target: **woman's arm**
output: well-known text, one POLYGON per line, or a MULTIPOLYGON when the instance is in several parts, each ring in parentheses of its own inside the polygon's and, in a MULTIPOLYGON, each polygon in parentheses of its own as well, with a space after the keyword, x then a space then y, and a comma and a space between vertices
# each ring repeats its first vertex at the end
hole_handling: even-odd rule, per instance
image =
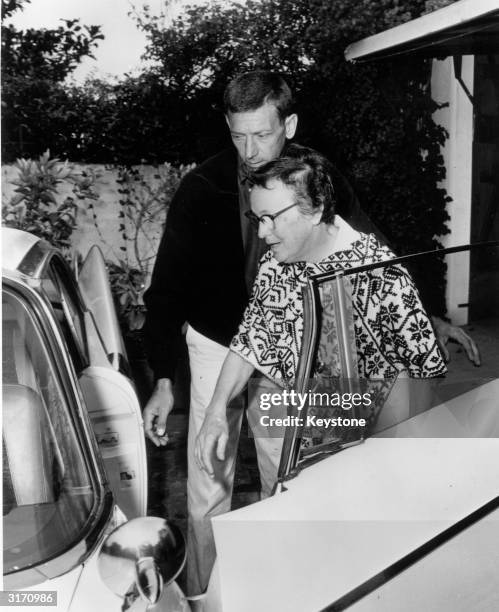
POLYGON ((226 412, 229 402, 241 392, 254 370, 253 366, 233 351, 230 351, 225 360, 217 382, 213 396, 207 408, 204 421, 196 440, 195 457, 200 468, 206 471, 210 477, 214 478, 213 459, 213 454, 216 446, 216 457, 221 461, 225 461, 225 451, 228 439, 228 425, 226 412))

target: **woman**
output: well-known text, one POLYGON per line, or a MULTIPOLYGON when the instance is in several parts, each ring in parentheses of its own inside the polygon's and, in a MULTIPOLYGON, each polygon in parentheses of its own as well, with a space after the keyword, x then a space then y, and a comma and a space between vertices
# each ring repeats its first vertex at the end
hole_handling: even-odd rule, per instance
MULTIPOLYGON (((250 218, 258 229, 259 236, 270 248, 261 260, 251 299, 237 334, 233 339, 196 445, 196 456, 200 466, 213 476, 212 452, 215 446, 218 459, 224 459, 227 436, 226 406, 244 387, 255 369, 282 387, 286 387, 294 380, 300 351, 303 328, 303 312, 302 289, 310 275, 333 270, 340 270, 394 258, 393 253, 379 242, 373 234, 362 234, 354 230, 340 218, 335 216, 335 197, 327 160, 315 151, 292 144, 284 157, 268 163, 253 174, 252 181, 250 218)), ((418 378, 428 378, 442 375, 446 369, 429 319, 423 308, 411 278, 403 266, 389 266, 386 274, 367 272, 356 275, 352 288, 352 296, 359 376, 366 378, 393 378, 400 374, 418 378)))

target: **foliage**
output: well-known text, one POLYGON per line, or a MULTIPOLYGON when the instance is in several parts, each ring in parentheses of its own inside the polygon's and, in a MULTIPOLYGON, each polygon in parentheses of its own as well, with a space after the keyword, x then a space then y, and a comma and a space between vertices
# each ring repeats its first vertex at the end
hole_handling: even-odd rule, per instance
POLYGON ((192 165, 176 167, 168 163, 158 166, 151 176, 144 168, 124 166, 111 166, 117 173, 119 200, 119 211, 117 221, 121 243, 115 250, 100 229, 97 203, 101 201, 98 186, 99 172, 89 168, 77 171, 72 165, 51 157, 48 150, 38 160, 18 159, 14 165, 19 175, 9 182, 15 186, 14 195, 2 205, 2 220, 5 225, 33 233, 60 249, 71 263, 78 256, 71 244, 71 235, 76 227, 78 211, 84 209, 90 213, 100 239, 100 245, 113 255, 106 260, 112 290, 123 329, 132 331, 142 328, 145 311, 143 293, 151 274, 159 240, 162 234, 169 204, 183 176, 192 169, 192 165), (72 195, 61 198, 61 188, 71 186, 72 195))
POLYGON ((16 156, 31 156, 40 154, 48 146, 59 155, 67 155, 66 140, 71 131, 68 127, 75 115, 64 82, 84 57, 92 57, 92 50, 103 37, 98 26, 82 26, 78 20, 61 20, 64 24, 54 29, 35 29, 19 30, 13 25, 6 22, 15 11, 22 10, 27 0, 2 0, 2 134, 4 159, 11 159, 16 156))
POLYGON ((16 161, 15 166, 18 171, 18 177, 10 182, 16 186, 14 191, 15 195, 7 202, 2 205, 2 220, 5 225, 30 232, 46 240, 62 250, 69 259, 70 239, 71 235, 76 226, 77 204, 74 197, 69 196, 59 203, 57 198, 60 183, 68 182, 72 184, 74 196, 79 199, 85 197, 86 187, 71 165, 50 158, 50 152, 46 151, 38 160, 20 159, 16 161))
POLYGON ((160 164, 166 159, 175 163, 181 163, 186 135, 186 129, 183 123, 183 110, 175 97, 172 102, 172 94, 153 74, 145 73, 137 77, 125 76, 120 82, 107 82, 100 79, 88 79, 83 86, 73 85, 67 88, 68 104, 71 109, 71 128, 65 131, 67 138, 66 145, 72 152, 72 158, 87 162, 135 165, 143 163, 160 164))
POLYGON ((454 3, 457 0, 426 0, 425 5, 425 9, 424 14, 429 13, 454 3))
MULTIPOLYGON (((12 124, 16 130, 24 121, 34 135, 37 117, 42 125, 46 116, 53 130, 45 134, 52 150, 86 162, 155 163, 165 159, 175 164, 201 161, 229 142, 220 102, 228 79, 247 69, 268 68, 282 72, 297 94, 297 109, 300 119, 297 141, 313 146, 327 155, 352 182, 364 208, 400 253, 432 249, 439 245, 435 237, 445 233, 447 195, 437 187, 445 172, 440 147, 447 134, 432 121, 437 105, 430 96, 430 61, 408 57, 356 65, 346 63, 343 50, 352 42, 417 17, 447 2, 442 0, 250 0, 244 4, 213 3, 189 8, 169 27, 145 8, 138 16, 138 24, 149 38, 146 54, 153 67, 138 77, 127 77, 119 82, 88 81, 82 88, 75 85, 59 90, 48 90, 41 96, 26 96, 26 103, 12 124), (43 107, 30 106, 30 99, 43 99, 43 107)), ((438 300, 443 301, 443 267, 432 269, 430 283, 437 288, 438 300)), ((7 96, 6 102, 12 114, 12 100, 7 96)))
MULTIPOLYGON (((446 206, 449 199, 438 184, 444 177, 445 170, 440 149, 446 138, 445 130, 434 123, 433 114, 439 106, 430 98, 431 61, 407 57, 358 65, 345 63, 344 50, 352 42, 420 16, 427 8, 425 0, 361 0, 355 3, 348 0, 251 0, 244 5, 192 7, 169 28, 165 29, 160 20, 145 12, 140 23, 149 39, 147 54, 154 62, 157 79, 169 89, 176 91, 184 113, 184 124, 189 126, 184 139, 184 158, 202 158, 227 142, 220 104, 224 87, 231 77, 247 69, 264 68, 281 71, 297 94, 297 109, 300 119, 297 140, 318 149, 328 156, 353 183, 362 205, 399 253, 434 249, 440 244, 435 237, 446 233, 446 206)), ((434 311, 443 311, 444 262, 427 273, 434 311)))
MULTIPOLYGON (((143 295, 146 285, 150 278, 159 240, 163 230, 169 205, 181 179, 193 166, 176 167, 166 163, 157 168, 153 177, 147 177, 142 169, 137 167, 117 166, 119 192, 120 196, 119 227, 121 242, 118 253, 114 253, 115 259, 107 261, 112 290, 118 304, 118 310, 123 328, 132 331, 141 328, 144 322, 145 310, 143 295)), ((91 203, 89 207, 95 225, 101 237, 102 242, 106 242, 100 231, 98 217, 94 207, 91 203)))
MULTIPOLYGON (((81 26, 78 19, 72 20, 61 19, 64 25, 54 29, 36 29, 18 30, 11 24, 3 24, 2 29, 2 49, 3 71, 4 75, 22 75, 35 79, 45 79, 61 83, 77 66, 83 57, 92 56, 92 49, 96 46, 97 41, 104 38, 100 31, 100 26, 81 26)), ((27 0, 2 0, 2 20, 10 17, 15 11, 23 8, 27 0)))

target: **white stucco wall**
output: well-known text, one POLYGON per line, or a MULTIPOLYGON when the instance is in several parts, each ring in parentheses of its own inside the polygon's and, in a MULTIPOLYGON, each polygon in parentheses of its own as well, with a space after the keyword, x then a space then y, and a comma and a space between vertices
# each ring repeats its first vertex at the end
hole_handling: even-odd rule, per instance
MULTIPOLYGON (((77 173, 83 170, 92 170, 97 176, 95 190, 99 197, 93 203, 97 221, 97 228, 93 218, 92 211, 88 206, 88 201, 81 201, 77 217, 77 227, 72 236, 72 244, 75 250, 85 256, 91 246, 95 244, 100 246, 106 258, 115 261, 126 260, 133 266, 136 261, 133 244, 129 241, 126 252, 121 249, 124 245, 119 228, 124 219, 119 216, 121 208, 119 202, 124 196, 119 193, 120 186, 117 182, 118 175, 116 170, 107 168, 103 165, 89 165, 71 164, 77 173)), ((139 245, 142 260, 147 261, 150 273, 161 235, 166 213, 166 207, 156 205, 153 210, 159 211, 149 220, 145 222, 141 234, 139 245)), ((168 171, 167 166, 154 167, 141 165, 140 170, 146 181, 148 188, 136 185, 143 202, 150 198, 149 188, 154 191, 160 188, 168 171)), ((12 165, 4 165, 2 169, 2 203, 8 201, 14 193, 15 186, 10 182, 18 175, 18 170, 12 165)), ((57 201, 62 202, 66 196, 74 197, 71 184, 65 181, 59 185, 57 201)), ((128 236, 132 236, 134 232, 127 221, 128 236)))
MULTIPOLYGON (((472 103, 455 77, 452 58, 448 58, 443 61, 435 60, 433 64, 432 81, 432 96, 438 103, 449 103, 448 107, 435 112, 435 121, 445 127, 450 135, 442 150, 447 173, 442 185, 452 199, 447 208, 450 218, 448 225, 451 233, 441 238, 444 246, 449 247, 470 243, 472 190, 473 116, 473 108, 472 103)), ((448 257, 447 285, 446 294, 448 313, 453 323, 461 325, 468 322, 468 309, 463 305, 468 303, 469 278, 469 252, 448 257)), ((474 56, 464 56, 462 64, 462 78, 470 92, 473 93, 474 56)))

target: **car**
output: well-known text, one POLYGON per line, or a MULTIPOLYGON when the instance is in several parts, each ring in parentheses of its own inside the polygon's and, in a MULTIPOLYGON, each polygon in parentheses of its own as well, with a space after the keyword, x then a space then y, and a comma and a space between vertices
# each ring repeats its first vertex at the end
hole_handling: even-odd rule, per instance
POLYGON ((153 602, 155 611, 190 610, 175 580, 185 561, 185 545, 179 529, 162 519, 147 516, 147 463, 142 418, 135 388, 130 378, 127 359, 108 282, 105 263, 99 248, 92 247, 76 277, 60 252, 36 236, 18 229, 2 228, 2 315, 3 583, 8 605, 25 609, 25 605, 57 603, 56 609, 70 612, 94 610, 147 610, 153 602))
MULTIPOLYGON (((211 612, 275 611, 304 612, 347 610, 363 611, 436 610, 490 610, 499 608, 499 549, 496 544, 499 531, 499 241, 439 250, 312 277, 304 291, 304 334, 294 391, 309 396, 304 407, 289 401, 288 416, 295 419, 285 429, 278 484, 272 497, 212 519, 218 558, 208 590, 205 609, 211 612), (482 350, 482 366, 475 367, 458 344, 452 347, 446 376, 433 379, 360 380, 355 370, 356 351, 349 286, 369 269, 371 282, 402 265, 412 272, 413 278, 424 277, 441 266, 470 271, 466 304, 452 297, 452 281, 447 284, 449 310, 467 311, 469 329, 482 350), (314 392, 323 402, 337 394, 349 404, 333 408, 323 403, 318 410, 314 392), (343 416, 349 424, 340 426, 331 419, 343 416), (366 392, 370 401, 352 401, 355 394, 362 398, 366 392)), ((262 420, 270 413, 262 407, 262 420)), ((416 325, 414 343, 418 344, 416 325)))
MULTIPOLYGON (((285 431, 278 484, 273 497, 212 519, 218 557, 203 609, 212 612, 259 610, 443 610, 496 609, 499 605, 497 531, 499 512, 499 242, 489 242, 410 256, 369 266, 374 275, 389 266, 404 265, 411 271, 436 269, 446 263, 450 269, 471 270, 466 304, 453 297, 451 282, 447 289, 450 308, 464 309, 482 352, 482 367, 473 367, 459 347, 453 348, 446 376, 428 385, 426 381, 361 381, 355 374, 355 345, 351 330, 352 306, 347 288, 361 268, 313 277, 305 290, 304 336, 295 391, 307 394, 312 380, 316 393, 376 394, 375 407, 352 403, 340 413, 350 419, 348 427, 323 427, 330 414, 291 406, 290 417, 316 417, 308 431, 297 421, 285 431), (335 377, 330 375, 332 365, 340 368, 335 377)), ((4 588, 13 603, 42 603, 57 593, 57 609, 73 612, 95 609, 145 610, 155 600, 155 610, 190 609, 174 580, 185 560, 184 540, 176 527, 159 518, 145 517, 147 482, 145 449, 140 412, 115 314, 102 255, 93 247, 76 278, 59 252, 29 233, 2 229, 3 262, 3 436, 4 588)))

